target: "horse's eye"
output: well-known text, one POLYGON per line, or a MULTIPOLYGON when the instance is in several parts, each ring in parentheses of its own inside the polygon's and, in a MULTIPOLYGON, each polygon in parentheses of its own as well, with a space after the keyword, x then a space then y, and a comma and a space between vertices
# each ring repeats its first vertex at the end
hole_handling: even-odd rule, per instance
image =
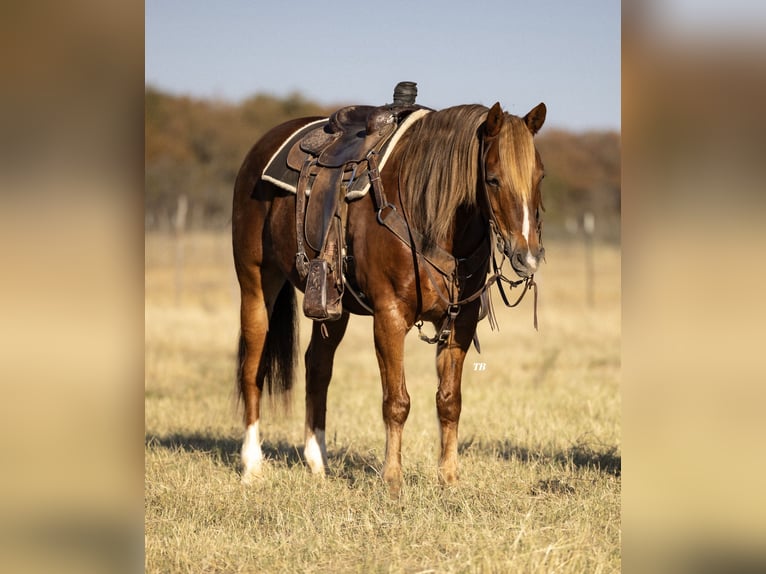
POLYGON ((488 185, 492 187, 499 187, 500 183, 498 179, 497 178, 493 176, 489 176, 486 180, 487 185, 488 185))

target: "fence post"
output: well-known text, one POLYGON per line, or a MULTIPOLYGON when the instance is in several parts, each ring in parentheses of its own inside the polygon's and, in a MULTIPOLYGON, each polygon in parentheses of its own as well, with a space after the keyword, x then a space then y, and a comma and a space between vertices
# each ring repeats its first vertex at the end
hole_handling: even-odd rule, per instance
POLYGON ((585 267, 586 289, 586 300, 588 307, 594 307, 594 258, 593 249, 594 251, 593 239, 595 227, 595 215, 591 212, 586 212, 583 216, 584 244, 585 248, 585 267))
POLYGON ((180 194, 178 197, 177 208, 173 223, 174 227, 175 251, 175 305, 180 306, 183 284, 184 250, 184 235, 186 223, 186 218, 188 210, 188 200, 186 194, 180 194))

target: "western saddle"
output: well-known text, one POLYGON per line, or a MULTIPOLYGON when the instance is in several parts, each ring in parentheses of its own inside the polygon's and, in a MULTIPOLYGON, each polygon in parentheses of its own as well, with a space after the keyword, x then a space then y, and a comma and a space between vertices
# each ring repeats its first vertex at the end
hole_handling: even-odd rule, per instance
POLYGON ((303 309, 305 315, 316 321, 330 321, 338 319, 342 313, 342 299, 344 291, 344 265, 350 264, 349 257, 344 257, 345 245, 344 231, 346 219, 347 193, 353 185, 377 175, 377 155, 391 138, 402 121, 412 112, 423 107, 414 104, 417 91, 415 82, 400 82, 394 90, 394 103, 376 107, 359 105, 344 107, 333 113, 325 124, 310 131, 292 145, 287 157, 288 167, 300 172, 296 189, 296 217, 297 239, 296 267, 300 277, 306 281, 303 309), (306 251, 306 244, 318 254, 314 259, 309 260, 306 251))

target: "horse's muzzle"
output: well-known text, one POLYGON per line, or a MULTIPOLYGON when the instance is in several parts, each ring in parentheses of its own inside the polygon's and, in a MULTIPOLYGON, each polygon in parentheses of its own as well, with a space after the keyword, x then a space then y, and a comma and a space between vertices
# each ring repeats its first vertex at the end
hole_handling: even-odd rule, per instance
POLYGON ((537 270, 540 262, 544 257, 544 249, 541 248, 535 253, 527 249, 514 251, 509 257, 510 263, 512 267, 519 277, 524 278, 532 277, 537 270))
POLYGON ((510 262, 511 266, 520 278, 525 279, 534 275, 538 268, 539 262, 545 258, 545 249, 537 242, 531 250, 529 244, 523 241, 517 242, 512 239, 507 239, 498 233, 496 236, 497 248, 507 257, 510 262))

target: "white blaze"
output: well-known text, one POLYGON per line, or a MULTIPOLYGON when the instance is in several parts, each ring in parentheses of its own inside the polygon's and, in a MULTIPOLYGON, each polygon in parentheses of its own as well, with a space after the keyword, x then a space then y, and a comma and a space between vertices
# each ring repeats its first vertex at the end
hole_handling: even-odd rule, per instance
POLYGON ((529 239, 530 227, 531 229, 529 210, 526 199, 525 198, 523 205, 523 216, 522 233, 527 244, 526 262, 528 267, 534 272, 537 267, 537 260, 532 254, 529 248, 529 239))
POLYGON ((525 198, 523 205, 523 217, 522 234, 524 237, 528 245, 529 243, 530 221, 529 215, 529 211, 526 199, 525 198))

